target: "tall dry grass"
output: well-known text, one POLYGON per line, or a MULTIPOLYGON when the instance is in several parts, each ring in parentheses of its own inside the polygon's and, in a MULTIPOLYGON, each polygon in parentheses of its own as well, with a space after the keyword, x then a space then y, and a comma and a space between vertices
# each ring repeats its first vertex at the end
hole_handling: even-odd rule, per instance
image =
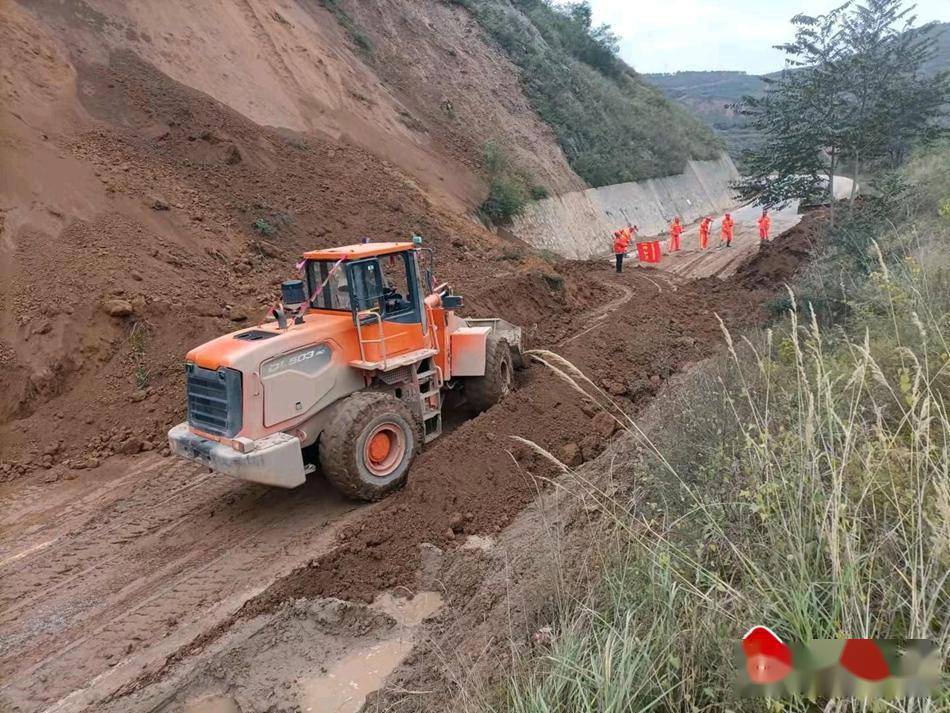
MULTIPOLYGON (((649 427, 632 420, 578 369, 550 351, 532 354, 569 384, 613 413, 643 456, 599 461, 633 486, 628 497, 607 496, 589 476, 590 489, 611 516, 595 535, 609 562, 597 587, 564 603, 549 649, 522 660, 500 702, 482 703, 482 708, 522 713, 751 710, 816 710, 809 700, 746 701, 734 699, 734 643, 753 625, 766 624, 788 641, 851 637, 931 639, 950 657, 950 419, 946 406, 950 383, 946 275, 909 257, 895 266, 879 258, 879 266, 854 300, 848 324, 822 327, 810 310, 794 303, 782 327, 740 340, 722 327, 728 355, 708 365, 668 398, 649 427)), ((821 710, 950 711, 947 687, 935 699, 876 701, 849 699, 821 703, 821 710)))

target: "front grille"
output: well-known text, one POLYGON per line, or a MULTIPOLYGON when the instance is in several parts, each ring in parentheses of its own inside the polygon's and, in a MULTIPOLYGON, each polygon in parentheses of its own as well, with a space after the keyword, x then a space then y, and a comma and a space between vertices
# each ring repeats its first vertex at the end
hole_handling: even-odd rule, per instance
POLYGON ((242 429, 242 387, 241 372, 223 367, 217 370, 211 370, 187 363, 186 371, 188 422, 190 426, 210 434, 226 437, 234 437, 242 429))

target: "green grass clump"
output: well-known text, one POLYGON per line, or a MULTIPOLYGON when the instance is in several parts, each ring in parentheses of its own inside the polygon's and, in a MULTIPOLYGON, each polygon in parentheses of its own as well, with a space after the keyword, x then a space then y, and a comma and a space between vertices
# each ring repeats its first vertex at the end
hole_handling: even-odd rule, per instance
POLYGON ((492 179, 488 196, 481 206, 481 212, 493 222, 502 223, 509 222, 520 214, 530 199, 529 191, 523 180, 517 176, 503 176, 492 179))
POLYGON ((253 225, 254 230, 260 235, 264 237, 268 237, 272 236, 276 233, 277 229, 267 218, 258 218, 253 225))
POLYGON ((535 183, 527 173, 514 166, 502 145, 495 141, 489 141, 482 147, 481 166, 489 181, 489 194, 478 210, 484 220, 491 223, 509 223, 520 214, 531 200, 540 200, 549 196, 548 189, 535 183))

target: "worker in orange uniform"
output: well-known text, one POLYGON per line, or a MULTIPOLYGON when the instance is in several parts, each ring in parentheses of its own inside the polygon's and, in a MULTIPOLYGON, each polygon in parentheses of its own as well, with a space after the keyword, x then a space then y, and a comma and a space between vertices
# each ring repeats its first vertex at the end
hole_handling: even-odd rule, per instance
POLYGON ((721 224, 721 229, 722 235, 721 242, 725 243, 726 247, 731 247, 732 242, 734 235, 734 221, 730 213, 726 213, 721 224))
POLYGON ((704 250, 708 248, 708 244, 711 226, 713 221, 711 217, 707 216, 702 219, 699 228, 700 249, 704 250))
POLYGON ((763 208, 762 214, 758 220, 759 234, 761 243, 769 240, 769 234, 771 223, 771 219, 767 210, 763 208))
POLYGON ((628 222, 627 227, 625 228, 628 245, 635 244, 637 235, 639 229, 638 225, 634 225, 628 222))
POLYGON ((681 250, 681 238, 684 228, 682 225, 679 217, 675 217, 670 227, 670 251, 672 252, 681 250))
POLYGON ((622 272, 623 261, 629 245, 630 239, 630 235, 626 229, 620 229, 614 232, 613 249, 616 261, 616 271, 618 274, 622 272))

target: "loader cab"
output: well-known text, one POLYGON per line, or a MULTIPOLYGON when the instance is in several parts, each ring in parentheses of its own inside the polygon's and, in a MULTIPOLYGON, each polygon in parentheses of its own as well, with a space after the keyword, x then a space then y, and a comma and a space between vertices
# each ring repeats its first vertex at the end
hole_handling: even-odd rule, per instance
MULTIPOLYGON (((352 312, 355 321, 358 314, 365 312, 378 313, 385 321, 408 324, 422 323, 424 319, 423 301, 424 295, 415 250, 409 249, 347 260, 313 259, 307 254, 307 270, 308 292, 312 296, 311 309, 352 312)), ((338 251, 320 251, 334 254, 338 251)))
POLYGON ((414 250, 357 260, 346 265, 354 312, 378 311, 384 321, 409 324, 423 323, 422 304, 414 250))
POLYGON ((428 327, 424 302, 425 295, 415 247, 412 243, 369 243, 306 253, 308 290, 312 296, 311 309, 351 313, 360 342, 361 362, 384 362, 390 357, 422 349, 427 343, 428 327))

